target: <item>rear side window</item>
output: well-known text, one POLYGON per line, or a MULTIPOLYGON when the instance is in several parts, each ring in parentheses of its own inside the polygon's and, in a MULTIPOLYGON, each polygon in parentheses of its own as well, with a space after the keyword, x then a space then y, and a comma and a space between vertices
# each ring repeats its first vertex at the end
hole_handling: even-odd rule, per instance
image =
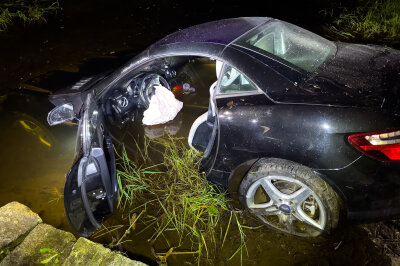
POLYGON ((308 72, 312 72, 328 59, 334 55, 336 51, 336 47, 334 43, 320 36, 301 28, 289 23, 281 21, 272 21, 241 38, 235 44, 266 55, 273 55, 302 69, 308 72))
POLYGON ((219 95, 224 94, 229 94, 246 92, 257 91, 257 87, 250 81, 241 73, 237 70, 231 66, 227 65, 224 69, 220 85, 218 92, 219 95))

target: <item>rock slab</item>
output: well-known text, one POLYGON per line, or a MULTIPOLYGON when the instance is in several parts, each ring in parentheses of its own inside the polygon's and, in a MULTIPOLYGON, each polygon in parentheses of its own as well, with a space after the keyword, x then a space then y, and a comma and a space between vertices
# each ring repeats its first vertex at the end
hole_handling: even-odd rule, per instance
POLYGON ((41 219, 38 214, 33 212, 26 206, 17 202, 12 202, 0 208, 0 251, 4 250, 9 247, 17 245, 19 241, 27 234, 39 223, 41 223, 41 219))
POLYGON ((43 261, 52 257, 47 264, 50 265, 64 261, 69 254, 76 239, 71 233, 57 229, 50 225, 46 224, 39 224, 29 233, 19 246, 18 246, 0 262, 0 266, 11 265, 41 265, 43 261))
POLYGON ((33 212, 26 206, 17 202, 12 202, 0 208, 0 266, 17 265, 95 265, 122 265, 145 266, 147 264, 129 259, 121 254, 104 247, 103 245, 93 242, 85 238, 79 238, 77 242, 75 237, 72 233, 57 229, 52 226, 47 224, 43 224, 39 215, 33 212))
POLYGON ((148 265, 141 262, 131 260, 116 252, 114 252, 100 244, 91 241, 85 238, 80 237, 73 247, 68 258, 64 261, 62 265, 66 266, 73 265, 109 265, 111 266, 122 265, 143 266, 148 265))

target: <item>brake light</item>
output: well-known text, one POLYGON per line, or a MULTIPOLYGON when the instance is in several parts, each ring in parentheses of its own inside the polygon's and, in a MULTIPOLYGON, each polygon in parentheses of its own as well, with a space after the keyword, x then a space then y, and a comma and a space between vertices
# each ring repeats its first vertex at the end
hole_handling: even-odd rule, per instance
POLYGON ((373 158, 384 161, 400 161, 400 130, 396 131, 386 132, 379 132, 358 134, 352 135, 347 138, 350 144, 365 154, 373 158))

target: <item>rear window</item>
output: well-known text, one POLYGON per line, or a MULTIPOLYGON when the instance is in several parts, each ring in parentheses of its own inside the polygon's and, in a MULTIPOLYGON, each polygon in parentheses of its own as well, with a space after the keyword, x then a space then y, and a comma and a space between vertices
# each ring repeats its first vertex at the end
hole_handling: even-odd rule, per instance
POLYGON ((251 32, 240 39, 234 44, 245 47, 268 56, 273 55, 308 72, 312 72, 325 62, 328 58, 333 57, 336 51, 336 47, 334 43, 318 35, 289 23, 280 21, 272 21, 251 32))

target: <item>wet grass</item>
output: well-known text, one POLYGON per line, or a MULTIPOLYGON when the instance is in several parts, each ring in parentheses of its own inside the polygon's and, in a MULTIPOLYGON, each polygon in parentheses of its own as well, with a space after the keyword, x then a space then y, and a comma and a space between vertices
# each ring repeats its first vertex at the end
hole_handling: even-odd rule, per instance
POLYGON ((119 155, 119 168, 117 176, 120 194, 119 206, 129 215, 129 227, 116 244, 122 244, 126 236, 139 221, 147 226, 141 231, 153 228, 153 233, 148 240, 152 248, 152 253, 161 264, 165 264, 170 255, 196 255, 198 263, 204 259, 217 256, 223 247, 229 234, 234 233, 240 235, 240 243, 236 250, 233 250, 227 260, 231 259, 246 250, 244 228, 248 228, 240 223, 236 212, 228 209, 228 200, 225 194, 215 186, 206 181, 204 173, 200 173, 200 164, 201 154, 186 147, 182 140, 170 137, 151 142, 146 141, 140 153, 140 160, 132 161, 128 156, 124 147, 119 155), (147 149, 156 147, 163 155, 163 162, 155 165, 149 157, 147 149), (157 243, 162 240, 168 242, 168 248, 163 247, 163 252, 157 248, 157 243))
POLYGON ((357 2, 357 7, 339 7, 340 12, 338 14, 334 14, 333 9, 330 13, 325 11, 325 14, 332 17, 332 22, 329 26, 329 30, 332 36, 332 37, 344 40, 354 40, 368 42, 368 41, 393 42, 400 43, 400 1, 396 0, 363 0, 357 2))
POLYGON ((46 17, 50 15, 55 14, 60 10, 60 5, 58 0, 34 0, 36 1, 20 0, 13 1, 11 0, 7 0, 0 3, 0 32, 5 31, 12 25, 16 23, 23 23, 23 25, 26 25, 34 23, 42 23, 46 22, 46 17))

